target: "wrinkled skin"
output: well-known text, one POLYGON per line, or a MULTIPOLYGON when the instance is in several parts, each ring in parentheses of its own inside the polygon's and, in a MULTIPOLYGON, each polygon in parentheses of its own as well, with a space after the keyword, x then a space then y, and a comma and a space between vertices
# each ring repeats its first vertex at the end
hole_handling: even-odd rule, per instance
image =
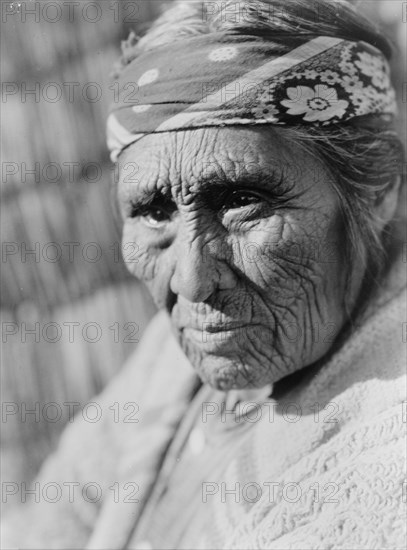
POLYGON ((120 176, 118 190, 119 203, 124 222, 123 233, 123 255, 131 272, 146 283, 158 307, 166 309, 183 350, 202 379, 218 389, 263 387, 303 367, 313 364, 328 352, 356 299, 363 274, 352 270, 350 287, 345 284, 347 269, 344 260, 344 240, 338 198, 330 183, 330 175, 321 163, 298 146, 285 141, 283 129, 251 128, 209 128, 149 135, 126 149, 119 159, 120 176))

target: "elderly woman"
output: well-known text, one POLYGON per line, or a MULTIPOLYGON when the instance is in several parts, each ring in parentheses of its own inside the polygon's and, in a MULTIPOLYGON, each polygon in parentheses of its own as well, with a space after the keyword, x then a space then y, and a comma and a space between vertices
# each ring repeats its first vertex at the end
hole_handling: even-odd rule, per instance
POLYGON ((135 355, 97 401, 104 415, 94 423, 77 418, 67 431, 56 454, 47 461, 38 480, 41 489, 53 483, 64 489, 59 499, 43 496, 28 506, 24 529, 10 529, 19 548, 172 549, 191 548, 344 549, 401 548, 405 546, 405 375, 403 333, 405 286, 400 230, 402 148, 392 125, 396 107, 388 70, 389 44, 373 25, 345 2, 264 0, 239 2, 178 3, 158 19, 143 38, 126 41, 119 71, 120 94, 108 118, 108 143, 120 174, 117 193, 123 224, 123 254, 132 273, 145 282, 159 309, 135 355))

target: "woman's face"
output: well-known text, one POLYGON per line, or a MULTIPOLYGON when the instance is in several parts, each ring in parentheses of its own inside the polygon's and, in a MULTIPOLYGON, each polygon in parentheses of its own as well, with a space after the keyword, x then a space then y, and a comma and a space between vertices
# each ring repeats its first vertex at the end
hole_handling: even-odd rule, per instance
POLYGON ((130 147, 120 157, 119 202, 124 221, 123 236, 123 255, 130 271, 146 283, 158 307, 167 309, 182 348, 202 379, 218 389, 262 387, 318 360, 328 351, 346 319, 345 309, 351 307, 360 284, 360 276, 353 274, 352 290, 345 295, 344 237, 337 196, 330 184, 330 175, 321 163, 298 147, 285 141, 283 129, 208 128, 148 135, 130 147))

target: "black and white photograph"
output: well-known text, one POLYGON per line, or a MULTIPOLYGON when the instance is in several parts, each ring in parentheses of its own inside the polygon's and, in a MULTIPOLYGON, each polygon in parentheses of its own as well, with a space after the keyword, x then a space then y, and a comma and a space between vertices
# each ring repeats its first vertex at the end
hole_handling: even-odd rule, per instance
POLYGON ((12 550, 403 550, 407 549, 407 110, 407 2, 403 0, 1 0, 1 56, 1 549, 12 550))

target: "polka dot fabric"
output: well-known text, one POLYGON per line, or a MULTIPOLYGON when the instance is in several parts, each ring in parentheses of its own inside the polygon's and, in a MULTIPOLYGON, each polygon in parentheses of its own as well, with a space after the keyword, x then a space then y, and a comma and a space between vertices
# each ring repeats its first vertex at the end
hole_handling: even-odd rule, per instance
POLYGON ((208 58, 210 61, 217 62, 227 61, 237 56, 238 51, 237 47, 223 47, 214 49, 209 53, 208 58))
POLYGON ((240 36, 217 33, 187 39, 144 53, 124 69, 119 80, 119 93, 111 108, 107 125, 108 143, 112 160, 116 161, 121 151, 146 134, 211 126, 271 124, 308 124, 327 125, 346 121, 358 116, 377 114, 392 117, 396 112, 395 93, 390 81, 388 63, 380 51, 364 42, 354 42, 328 37, 318 37, 280 57, 276 57, 267 41, 255 36, 240 36))

